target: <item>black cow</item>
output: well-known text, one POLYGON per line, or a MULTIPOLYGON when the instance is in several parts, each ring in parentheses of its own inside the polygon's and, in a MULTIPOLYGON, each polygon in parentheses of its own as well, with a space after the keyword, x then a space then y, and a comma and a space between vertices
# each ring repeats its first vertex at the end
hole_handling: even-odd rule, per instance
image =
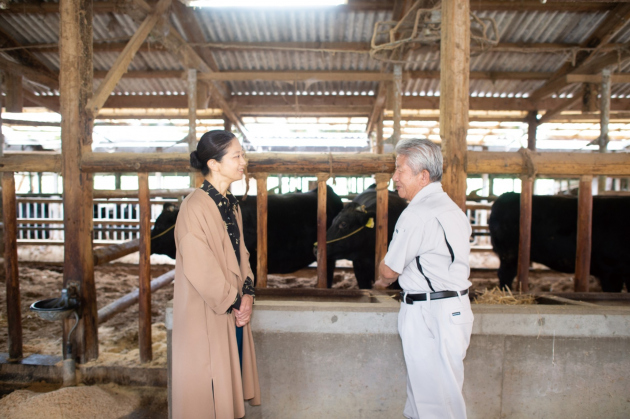
MULTIPOLYGON (((307 266, 316 260, 312 250, 313 245, 317 240, 317 188, 305 193, 291 193, 279 195, 268 195, 268 273, 291 273, 307 266)), ((165 204, 163 212, 156 220, 152 233, 152 253, 165 254, 174 259, 176 252, 173 230, 168 231, 162 237, 155 237, 174 225, 179 210, 171 204, 165 204)), ((242 213, 245 244, 250 253, 250 265, 255 274, 257 266, 257 196, 248 196, 245 201, 239 200, 242 213)), ((343 209, 342 201, 328 185, 327 188, 327 227, 331 226, 333 218, 343 209)), ((329 257, 327 262, 328 272, 328 287, 332 284, 335 259, 329 257)))
MULTIPOLYGON (((621 292, 625 281, 626 289, 630 289, 630 197, 618 197, 594 196, 593 203, 591 266, 590 273, 599 279, 604 292, 621 292)), ((531 261, 543 264, 554 270, 566 273, 575 272, 577 223, 577 198, 565 196, 533 196, 532 207, 531 261)), ((510 287, 517 272, 520 207, 520 194, 507 193, 500 196, 492 206, 489 222, 489 227, 493 249, 500 259, 498 274, 501 288, 510 287)))
MULTIPOLYGON (((366 227, 370 219, 375 220, 376 214, 376 192, 375 185, 372 185, 344 207, 344 208, 334 220, 332 225, 327 232, 327 255, 335 259, 348 259, 352 261, 355 275, 360 289, 371 289, 375 276, 375 244, 376 238, 375 227, 366 227)), ((388 200, 388 243, 391 241, 395 225, 400 215, 407 205, 407 201, 399 197, 397 193, 390 190, 388 200)))

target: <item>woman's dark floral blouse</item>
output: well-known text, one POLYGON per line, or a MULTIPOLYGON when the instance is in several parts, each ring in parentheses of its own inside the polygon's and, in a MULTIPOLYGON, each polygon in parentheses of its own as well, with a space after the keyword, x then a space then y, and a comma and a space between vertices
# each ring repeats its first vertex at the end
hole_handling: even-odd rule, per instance
MULTIPOLYGON (((224 222, 239 264, 241 258, 239 245, 240 235, 240 231, 236 219, 236 213, 238 205, 237 199, 228 190, 225 197, 219 192, 205 179, 200 189, 205 191, 213 200, 217 206, 224 222)), ((247 277, 243 285, 243 295, 247 294, 253 297, 255 293, 252 279, 247 277)), ((236 299, 228 311, 229 313, 233 309, 240 309, 241 297, 238 293, 236 299)))

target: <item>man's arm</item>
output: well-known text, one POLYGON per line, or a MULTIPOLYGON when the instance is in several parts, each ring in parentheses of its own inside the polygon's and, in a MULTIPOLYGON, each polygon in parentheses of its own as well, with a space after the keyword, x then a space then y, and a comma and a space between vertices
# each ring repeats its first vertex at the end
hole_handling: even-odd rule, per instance
POLYGON ((400 274, 394 271, 388 266, 386 265, 384 259, 379 266, 379 280, 374 283, 374 288, 379 289, 385 289, 390 285, 397 279, 400 274))

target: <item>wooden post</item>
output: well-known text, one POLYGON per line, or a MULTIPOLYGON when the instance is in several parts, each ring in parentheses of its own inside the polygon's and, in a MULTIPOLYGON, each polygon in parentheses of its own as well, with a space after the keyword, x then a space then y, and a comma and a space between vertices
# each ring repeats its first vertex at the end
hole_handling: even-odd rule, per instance
POLYGON ((400 140, 401 134, 401 121, 402 99, 402 64, 395 64, 394 67, 393 94, 394 95, 393 102, 393 127, 394 131, 393 136, 393 142, 394 148, 400 140))
MULTIPOLYGON (((81 298, 80 321, 73 337, 76 356, 81 363, 98 358, 97 314, 96 293, 94 281, 92 243, 92 210, 93 179, 91 173, 82 173, 80 165, 83 157, 91 153, 92 131, 92 119, 86 105, 92 94, 93 63, 92 58, 92 38, 93 5, 91 0, 60 0, 59 5, 60 20, 59 41, 60 77, 59 75, 61 121, 63 194, 64 216, 64 288, 71 281, 79 283, 81 298)), ((64 322, 64 341, 75 320, 69 319, 64 322)))
POLYGON ((232 123, 230 119, 224 114, 223 116, 224 126, 224 130, 230 132, 232 131, 232 123))
POLYGON ((588 283, 590 272, 590 268, 592 240, 592 212, 593 208, 592 191, 592 176, 588 175, 580 177, 578 201, 578 214, 577 237, 576 260, 574 283, 574 292, 588 292, 588 283))
POLYGON ((4 145, 5 141, 4 136, 2 133, 2 119, 3 97, 3 87, 4 75, 1 71, 0 74, 0 157, 4 156, 4 145))
POLYGON ((466 140, 468 125, 469 99, 470 34, 470 0, 459 0, 442 2, 440 85, 440 134, 442 141, 442 151, 444 158, 444 164, 443 183, 445 191, 461 209, 465 211, 467 148, 466 140))
MULTIPOLYGON (((519 286, 519 291, 524 292, 529 292, 529 284, 528 280, 530 263, 531 247, 532 204, 535 178, 525 175, 521 176, 520 214, 519 235, 519 247, 517 275, 519 286)), ((538 122, 537 117, 537 111, 528 112, 527 123, 528 121, 528 150, 536 151, 536 134, 538 122)))
POLYGON ((531 238, 532 212, 533 188, 533 179, 526 175, 521 176, 522 185, 520 199, 520 213, 519 236, 519 246, 518 261, 517 276, 519 284, 519 291, 528 293, 529 289, 528 278, 530 262, 531 238))
MULTIPOLYGON (((611 91, 611 68, 609 67, 602 70, 601 99, 600 127, 599 148, 599 153, 607 153, 607 146, 609 139, 608 131, 609 132, 610 107, 611 91)), ((606 190, 606 175, 598 176, 598 194, 606 190)))
POLYGON ((139 272, 139 330, 138 334, 140 358, 141 363, 152 361, 151 310, 151 268, 150 264, 151 242, 151 226, 150 221, 151 211, 150 196, 147 172, 138 173, 140 220, 139 272))
POLYGON ((317 286, 319 288, 327 288, 327 248, 326 244, 327 216, 326 212, 327 194, 327 189, 326 182, 329 177, 329 173, 317 173, 318 185, 317 226, 317 275, 318 279, 317 286))
POLYGON ((376 142, 377 140, 376 149, 376 153, 379 154, 383 154, 383 114, 382 111, 378 118, 377 126, 376 131, 376 142))
POLYGON ((6 103, 5 105, 7 112, 12 112, 19 113, 23 112, 23 98, 22 75, 15 74, 11 73, 6 73, 6 103))
MULTIPOLYGON (((189 153, 195 151, 197 146, 196 131, 196 118, 197 96, 197 73, 196 69, 188 69, 188 117, 189 121, 188 144, 189 153)), ((190 187, 197 187, 197 173, 191 173, 190 178, 190 187)))
POLYGON ((8 329, 9 358, 14 359, 22 358, 22 335, 21 312, 21 304, 19 284, 17 250, 17 237, 16 204, 14 172, 4 172, 2 178, 2 196, 4 232, 4 257, 6 289, 6 298, 8 329))
POLYGON ((534 151, 536 150, 536 137, 538 122, 537 116, 539 111, 530 111, 527 116, 528 130, 528 149, 534 151))
POLYGON ((267 182, 268 173, 258 173, 254 175, 257 182, 257 274, 257 287, 263 288, 267 287, 268 259, 268 242, 267 227, 268 217, 267 182))
POLYGON ((391 178, 391 174, 385 173, 379 173, 375 175, 376 185, 376 196, 377 200, 376 215, 375 263, 375 276, 374 280, 377 281, 379 276, 379 264, 384 258, 387 252, 388 226, 388 203, 389 193, 388 186, 391 178))

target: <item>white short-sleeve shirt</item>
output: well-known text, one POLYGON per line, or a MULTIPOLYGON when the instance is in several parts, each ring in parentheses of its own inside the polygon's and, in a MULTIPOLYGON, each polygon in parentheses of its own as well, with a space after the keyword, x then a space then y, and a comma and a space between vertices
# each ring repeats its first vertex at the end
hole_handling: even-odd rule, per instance
POLYGON ((470 274, 469 261, 471 228, 467 217, 442 189, 441 183, 435 181, 423 188, 412 200, 398 219, 384 262, 391 269, 400 274, 398 280, 402 289, 410 293, 424 293, 436 291, 464 291, 472 285, 468 279, 470 274), (423 274, 421 273, 416 260, 418 255, 423 274))

